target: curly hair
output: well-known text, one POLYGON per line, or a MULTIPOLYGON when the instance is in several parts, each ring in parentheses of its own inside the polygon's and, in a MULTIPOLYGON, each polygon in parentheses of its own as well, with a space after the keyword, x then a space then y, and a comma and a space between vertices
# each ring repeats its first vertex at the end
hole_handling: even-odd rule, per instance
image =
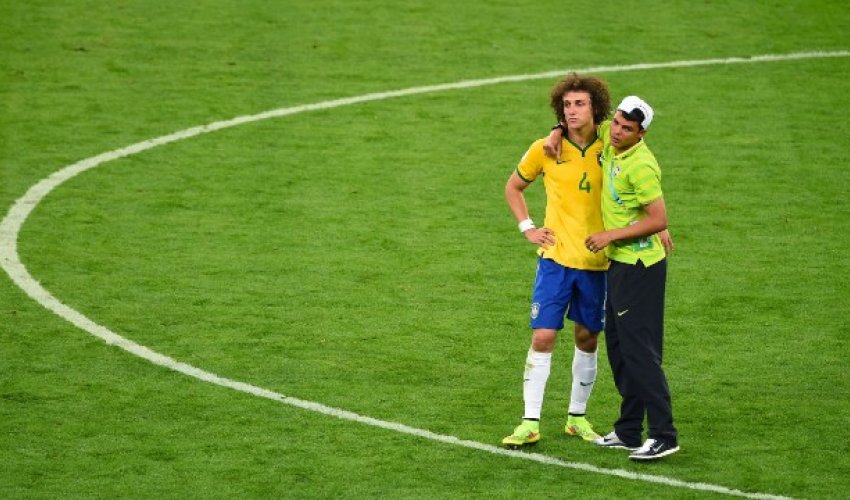
POLYGON ((590 94, 594 123, 598 125, 609 117, 611 110, 611 100, 607 82, 594 76, 581 76, 575 73, 570 73, 554 86, 550 94, 550 104, 560 123, 565 123, 565 117, 563 107, 563 98, 566 93, 572 91, 582 91, 590 94))

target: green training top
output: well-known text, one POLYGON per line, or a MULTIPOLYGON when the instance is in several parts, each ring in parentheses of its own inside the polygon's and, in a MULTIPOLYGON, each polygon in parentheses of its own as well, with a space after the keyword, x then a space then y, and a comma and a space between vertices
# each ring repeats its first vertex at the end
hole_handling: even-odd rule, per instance
MULTIPOLYGON (((603 137, 603 146, 601 158, 603 171, 602 211, 605 230, 627 227, 646 217, 643 207, 662 197, 661 182, 661 171, 656 159, 643 140, 621 154, 616 154, 610 140, 610 121, 605 121, 599 128, 599 137, 603 137)), ((639 259, 647 267, 664 259, 665 253, 658 234, 636 239, 615 241, 606 248, 606 255, 612 260, 629 264, 636 264, 639 259)))

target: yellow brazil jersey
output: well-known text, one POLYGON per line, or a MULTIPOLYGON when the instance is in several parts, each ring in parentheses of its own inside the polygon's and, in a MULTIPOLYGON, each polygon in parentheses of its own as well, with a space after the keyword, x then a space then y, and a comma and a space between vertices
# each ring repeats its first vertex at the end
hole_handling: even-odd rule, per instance
POLYGON ((538 252, 542 257, 551 259, 564 266, 576 269, 600 271, 608 269, 608 260, 602 252, 595 254, 587 250, 584 243, 589 235, 603 230, 601 207, 602 172, 599 159, 603 142, 597 138, 583 150, 568 140, 562 140, 562 158, 557 161, 546 156, 543 149, 544 139, 536 140, 521 159, 517 168, 518 175, 527 182, 532 182, 542 174, 547 201, 544 226, 555 231, 555 245, 546 249, 541 248, 538 252))

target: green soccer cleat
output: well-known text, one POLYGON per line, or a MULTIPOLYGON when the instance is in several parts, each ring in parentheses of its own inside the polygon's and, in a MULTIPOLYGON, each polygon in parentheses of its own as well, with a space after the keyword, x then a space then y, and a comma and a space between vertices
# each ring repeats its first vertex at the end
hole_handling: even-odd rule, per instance
POLYGON ((504 438, 502 442, 503 446, 510 449, 517 449, 527 445, 532 445, 538 442, 541 437, 539 430, 539 422, 531 420, 524 420, 520 425, 516 427, 512 434, 504 438))
POLYGON ((589 421, 584 416, 574 416, 570 415, 565 428, 565 432, 567 435, 580 437, 586 441, 591 441, 601 438, 593 429, 589 421))

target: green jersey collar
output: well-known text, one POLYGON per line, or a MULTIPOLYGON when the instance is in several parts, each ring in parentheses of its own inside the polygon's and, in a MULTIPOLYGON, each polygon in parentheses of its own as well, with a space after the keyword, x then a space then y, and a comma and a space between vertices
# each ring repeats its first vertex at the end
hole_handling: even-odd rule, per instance
POLYGON ((572 141, 566 136, 562 138, 575 148, 581 153, 582 157, 584 157, 587 150, 600 138, 596 134, 591 141, 583 148, 578 145, 572 141))

